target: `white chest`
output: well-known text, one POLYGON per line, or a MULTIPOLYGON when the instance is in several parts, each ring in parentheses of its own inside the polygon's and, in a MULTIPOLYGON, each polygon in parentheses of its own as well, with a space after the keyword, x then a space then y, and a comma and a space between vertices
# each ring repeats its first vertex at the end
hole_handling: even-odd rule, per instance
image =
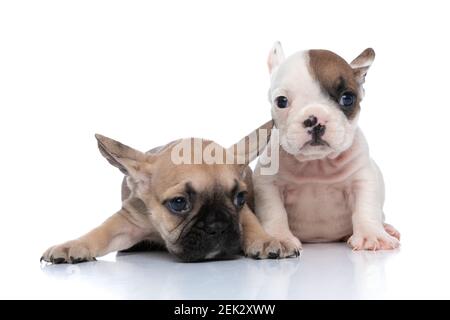
POLYGON ((351 214, 352 194, 350 185, 347 183, 329 184, 319 183, 306 183, 301 185, 287 184, 282 187, 282 195, 285 208, 288 214, 289 225, 294 235, 304 242, 338 241, 350 235, 352 231, 351 214))
POLYGON ((352 235, 352 210, 354 203, 354 193, 352 187, 354 174, 360 169, 363 163, 360 157, 350 154, 344 155, 337 159, 330 159, 299 162, 289 157, 281 158, 280 169, 275 183, 278 187, 288 216, 289 225, 292 233, 302 241, 310 242, 338 241, 352 235))

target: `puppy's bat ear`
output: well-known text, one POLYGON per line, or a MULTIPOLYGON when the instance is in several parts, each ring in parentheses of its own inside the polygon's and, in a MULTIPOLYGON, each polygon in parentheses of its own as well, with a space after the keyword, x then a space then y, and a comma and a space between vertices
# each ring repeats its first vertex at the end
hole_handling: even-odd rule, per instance
POLYGON ((232 154, 234 157, 234 163, 241 165, 245 167, 251 162, 258 157, 265 148, 269 141, 272 131, 274 125, 274 121, 270 120, 246 136, 237 143, 231 146, 227 150, 227 154, 232 154))
POLYGON ((269 73, 271 73, 283 62, 285 58, 283 50, 280 42, 278 41, 276 42, 275 42, 271 50, 270 50, 267 62, 269 71, 269 73))
POLYGON ((375 58, 375 51, 371 48, 367 48, 357 57, 350 63, 351 68, 352 67, 355 77, 360 85, 362 85, 365 81, 365 77, 369 69, 375 58))
POLYGON ((118 168, 123 174, 137 178, 142 179, 149 175, 150 164, 151 156, 134 149, 117 141, 99 134, 95 134, 98 144, 99 151, 108 161, 112 165, 118 168))

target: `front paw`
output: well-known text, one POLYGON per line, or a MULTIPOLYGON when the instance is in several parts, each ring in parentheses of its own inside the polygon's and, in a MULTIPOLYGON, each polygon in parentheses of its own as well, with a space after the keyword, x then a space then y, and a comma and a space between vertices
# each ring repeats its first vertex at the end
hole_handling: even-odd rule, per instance
POLYGON ((395 237, 388 234, 382 227, 378 230, 362 231, 355 232, 348 240, 348 244, 355 250, 390 250, 398 248, 400 244, 399 240, 395 237))
POLYGON ((243 245, 243 249, 245 256, 247 256, 256 259, 275 259, 279 258, 282 253, 282 246, 280 242, 274 238, 269 236, 265 236, 257 238, 247 239, 243 245))
POLYGON ((293 239, 288 238, 286 239, 278 239, 274 237, 268 236, 264 236, 259 238, 249 239, 244 243, 244 251, 245 255, 251 257, 255 259, 273 259, 284 258, 297 257, 300 255, 301 247, 301 243, 297 238, 293 237, 293 239))
POLYGON ((45 251, 41 258, 41 262, 42 261, 50 262, 54 264, 69 263, 73 264, 83 262, 96 260, 94 256, 91 253, 86 245, 80 241, 76 240, 72 240, 74 241, 69 241, 63 244, 51 247, 45 251))
POLYGON ((281 258, 299 257, 302 250, 302 245, 299 239, 292 235, 286 238, 282 238, 279 240, 283 248, 282 253, 280 257, 281 258))

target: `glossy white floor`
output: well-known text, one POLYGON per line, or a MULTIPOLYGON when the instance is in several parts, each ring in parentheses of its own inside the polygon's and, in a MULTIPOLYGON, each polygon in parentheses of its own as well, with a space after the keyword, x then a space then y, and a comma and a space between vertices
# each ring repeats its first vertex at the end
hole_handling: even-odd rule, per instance
POLYGON ((39 265, 36 257, 28 261, 15 260, 16 262, 3 265, 3 270, 0 276, 2 287, 9 291, 0 290, 0 298, 77 299, 276 299, 336 299, 423 298, 449 298, 449 282, 448 266, 441 261, 433 250, 417 250, 413 245, 407 244, 398 250, 390 252, 352 252, 345 244, 306 244, 301 258, 282 260, 254 260, 243 258, 227 261, 219 261, 200 263, 180 263, 164 252, 157 252, 109 255, 95 262, 84 263, 75 265, 39 265))

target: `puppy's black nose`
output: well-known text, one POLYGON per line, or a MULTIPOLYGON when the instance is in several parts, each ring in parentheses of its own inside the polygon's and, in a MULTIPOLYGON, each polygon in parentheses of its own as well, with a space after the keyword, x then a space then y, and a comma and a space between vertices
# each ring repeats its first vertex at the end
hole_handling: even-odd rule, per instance
POLYGON ((316 125, 318 121, 316 117, 311 115, 310 117, 303 122, 304 127, 312 127, 316 125))
POLYGON ((222 233, 225 231, 229 224, 225 222, 219 221, 218 222, 214 222, 208 225, 206 225, 204 229, 206 233, 210 234, 211 235, 217 235, 222 233))
POLYGON ((229 219, 227 218, 226 214, 222 213, 216 213, 211 213, 204 218, 202 222, 201 220, 197 225, 201 228, 207 233, 211 235, 217 235, 222 233, 229 227, 230 223, 229 219))
POLYGON ((324 143, 323 139, 322 141, 322 136, 324 135, 326 127, 325 125, 318 124, 308 131, 308 132, 312 137, 310 145, 315 146, 323 145, 324 143))
POLYGON ((326 127, 325 125, 318 124, 311 130, 312 132, 313 137, 317 138, 321 138, 324 135, 326 127))

